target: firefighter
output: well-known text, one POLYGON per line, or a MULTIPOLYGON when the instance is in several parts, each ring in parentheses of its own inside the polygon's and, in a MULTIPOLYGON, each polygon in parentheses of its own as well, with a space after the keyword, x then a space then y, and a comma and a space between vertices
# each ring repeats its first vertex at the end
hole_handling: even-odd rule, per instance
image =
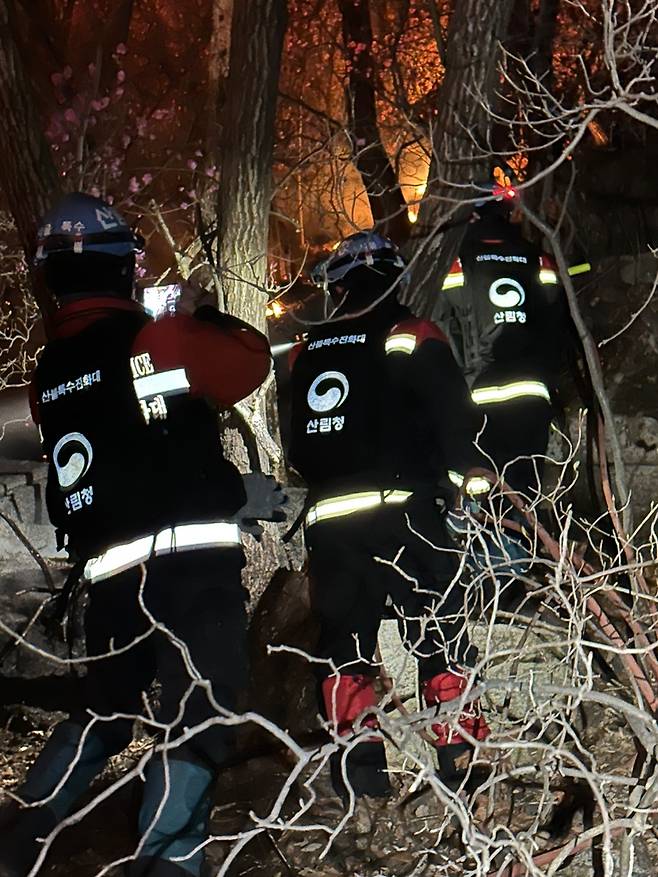
POLYGON ((484 183, 477 187, 487 195, 477 202, 457 259, 451 267, 438 297, 434 316, 449 338, 453 351, 471 389, 472 398, 487 419, 480 445, 509 485, 529 501, 540 492, 543 459, 547 448, 549 428, 554 416, 555 389, 568 325, 564 296, 553 259, 524 239, 519 225, 511 221, 518 195, 513 187, 484 183))
MULTIPOLYGON (((356 719, 365 717, 364 728, 377 728, 375 680, 378 670, 374 657, 379 625, 385 610, 396 614, 403 643, 416 656, 426 703, 432 706, 461 696, 469 683, 468 668, 474 657, 464 623, 464 595, 457 578, 457 558, 436 502, 446 508, 453 498, 447 471, 466 480, 473 491, 489 486, 467 476, 468 470, 481 462, 472 444, 480 420, 443 334, 433 323, 416 319, 396 298, 406 278, 405 265, 393 242, 370 230, 347 237, 330 257, 313 270, 313 280, 329 293, 335 309, 327 321, 310 328, 307 339, 291 350, 291 426, 290 461, 309 486, 304 521, 314 610, 320 622, 319 679, 324 710, 338 735, 350 739, 346 749, 332 757, 331 770, 335 791, 345 798, 344 770, 356 796, 386 797, 390 791, 382 738, 355 726, 356 719)), ((450 766, 454 756, 468 747, 467 739, 484 740, 489 732, 477 702, 470 703, 458 721, 467 738, 446 722, 433 725, 442 763, 450 766)))
POLYGON ((68 814, 111 755, 122 751, 132 739, 133 716, 154 727, 146 694, 156 678, 160 686, 157 722, 165 732, 143 770, 144 785, 139 820, 142 847, 127 871, 130 875, 199 875, 204 853, 195 850, 207 839, 212 783, 233 745, 230 727, 216 723, 195 734, 198 725, 233 708, 246 676, 246 594, 240 582, 244 559, 235 515, 245 502, 244 484, 236 468, 222 457, 215 407, 227 408, 255 390, 269 373, 270 357, 268 340, 252 327, 209 306, 154 322, 132 298, 136 252, 142 243, 112 206, 86 194, 71 194, 46 214, 39 231, 36 261, 58 302, 53 338, 46 345, 32 378, 33 411, 49 462, 47 505, 50 518, 75 561, 90 596, 83 623, 88 657, 83 707, 57 726, 16 794, 29 807, 7 806, 3 815, 0 872, 4 877, 26 875, 40 853, 40 842, 68 814))

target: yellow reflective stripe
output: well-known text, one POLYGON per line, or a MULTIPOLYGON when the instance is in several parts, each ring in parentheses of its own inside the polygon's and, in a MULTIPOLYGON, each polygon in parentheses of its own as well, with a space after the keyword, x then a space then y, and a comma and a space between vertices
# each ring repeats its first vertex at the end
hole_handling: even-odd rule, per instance
MULTIPOLYGON (((486 479, 479 476, 474 476, 469 478, 464 491, 470 495, 474 495, 487 492, 491 489, 491 483, 486 479)), ((453 470, 449 470, 448 473, 449 480, 459 488, 461 488, 464 482, 464 476, 453 470)))
POLYGON ((90 559, 85 566, 83 575, 84 579, 93 583, 113 576, 149 559, 153 553, 160 555, 178 551, 241 544, 239 527, 236 523, 221 521, 198 524, 187 524, 163 529, 156 534, 138 538, 130 542, 113 546, 101 555, 90 559))
POLYGON ((308 511, 305 521, 307 527, 321 520, 344 516, 374 508, 382 504, 396 504, 403 503, 412 495, 410 491, 393 490, 385 492, 377 491, 367 491, 324 499, 313 505, 308 511))
POLYGON ((539 273, 539 279, 541 283, 546 284, 557 284, 558 280, 557 274, 554 270, 550 269, 541 269, 539 273))
POLYGON ((520 381, 501 386, 492 386, 473 389, 471 395, 474 402, 479 405, 498 403, 526 396, 539 397, 551 401, 549 390, 543 382, 535 381, 520 381))
POLYGON ((571 276, 575 276, 580 274, 587 273, 592 270, 590 263, 586 262, 572 266, 568 268, 568 274, 571 276))
POLYGON ((464 285, 464 274, 460 272, 461 273, 448 274, 445 279, 442 288, 444 290, 460 287, 464 285))
POLYGON ((387 354, 393 352, 401 352, 411 354, 414 352, 417 342, 416 335, 401 333, 399 334, 392 335, 385 341, 385 351, 387 354))

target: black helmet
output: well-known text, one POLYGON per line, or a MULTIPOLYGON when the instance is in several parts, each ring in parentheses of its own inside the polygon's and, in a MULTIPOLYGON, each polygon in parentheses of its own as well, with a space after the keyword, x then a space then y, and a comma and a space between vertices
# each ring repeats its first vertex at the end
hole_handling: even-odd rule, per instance
POLYGON ((37 247, 34 259, 35 265, 44 269, 47 284, 58 297, 74 295, 113 294, 128 298, 132 294, 135 260, 135 253, 143 248, 144 240, 133 231, 122 216, 110 205, 96 197, 81 193, 65 195, 43 218, 37 234, 37 247))

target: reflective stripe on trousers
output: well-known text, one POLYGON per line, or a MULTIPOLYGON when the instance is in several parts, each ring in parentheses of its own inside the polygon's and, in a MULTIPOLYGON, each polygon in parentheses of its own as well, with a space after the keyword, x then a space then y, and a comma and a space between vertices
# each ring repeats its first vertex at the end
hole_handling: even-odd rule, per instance
POLYGON ((476 404, 481 405, 500 403, 523 397, 540 397, 551 403, 550 393, 546 384, 540 381, 527 380, 513 382, 504 385, 473 388, 471 392, 471 397, 476 404))
POLYGON ((114 546, 102 554, 89 560, 85 566, 83 576, 85 580, 93 583, 117 574, 146 561, 153 555, 158 556, 179 551, 228 546, 241 544, 239 526, 235 523, 221 521, 196 524, 178 525, 172 528, 165 528, 157 533, 114 546))
POLYGON ((350 515, 358 512, 372 509, 384 504, 402 504, 412 495, 411 491, 396 490, 378 491, 373 491, 360 492, 327 498, 319 501, 310 507, 305 518, 305 526, 309 527, 318 521, 350 515))

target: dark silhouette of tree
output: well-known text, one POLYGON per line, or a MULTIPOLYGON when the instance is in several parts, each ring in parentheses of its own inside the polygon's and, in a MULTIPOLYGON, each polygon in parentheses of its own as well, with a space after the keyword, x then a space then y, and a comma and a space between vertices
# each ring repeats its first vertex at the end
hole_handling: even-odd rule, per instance
POLYGON ((352 159, 362 178, 375 223, 382 231, 401 243, 408 235, 411 226, 407 218, 406 205, 396 172, 383 145, 378 126, 377 99, 377 73, 373 56, 373 32, 369 0, 337 0, 342 19, 342 30, 347 69, 345 90, 349 133, 352 150, 352 159))
MULTIPOLYGON (((0 165, 0 186, 17 228, 21 244, 29 260, 33 252, 38 219, 62 191, 61 180, 54 164, 49 146, 44 137, 41 121, 36 111, 32 87, 16 45, 14 34, 14 18, 11 0, 0 0, 0 111, 2 118, 0 129, 0 150, 2 154, 0 165)), ((42 313, 46 319, 52 310, 52 302, 46 290, 37 283, 35 293, 42 313)))
POLYGON ((226 98, 222 113, 222 134, 220 152, 221 177, 218 202, 221 268, 227 308, 263 330, 265 326, 265 312, 269 216, 272 191, 272 163, 280 60, 287 19, 286 0, 254 0, 248 3, 236 3, 233 14, 229 71, 226 87, 226 98))
POLYGON ((412 277, 412 302, 419 312, 431 313, 436 294, 459 248, 465 229, 460 220, 468 216, 469 208, 461 206, 466 198, 475 196, 475 190, 468 187, 471 181, 490 177, 491 153, 487 151, 492 123, 491 111, 496 85, 496 67, 501 41, 505 39, 515 0, 465 0, 456 4, 450 22, 445 53, 446 75, 437 96, 436 114, 430 126, 431 158, 426 195, 421 205, 415 243, 419 244, 412 277), (447 219, 453 227, 447 230, 441 228, 447 219))

